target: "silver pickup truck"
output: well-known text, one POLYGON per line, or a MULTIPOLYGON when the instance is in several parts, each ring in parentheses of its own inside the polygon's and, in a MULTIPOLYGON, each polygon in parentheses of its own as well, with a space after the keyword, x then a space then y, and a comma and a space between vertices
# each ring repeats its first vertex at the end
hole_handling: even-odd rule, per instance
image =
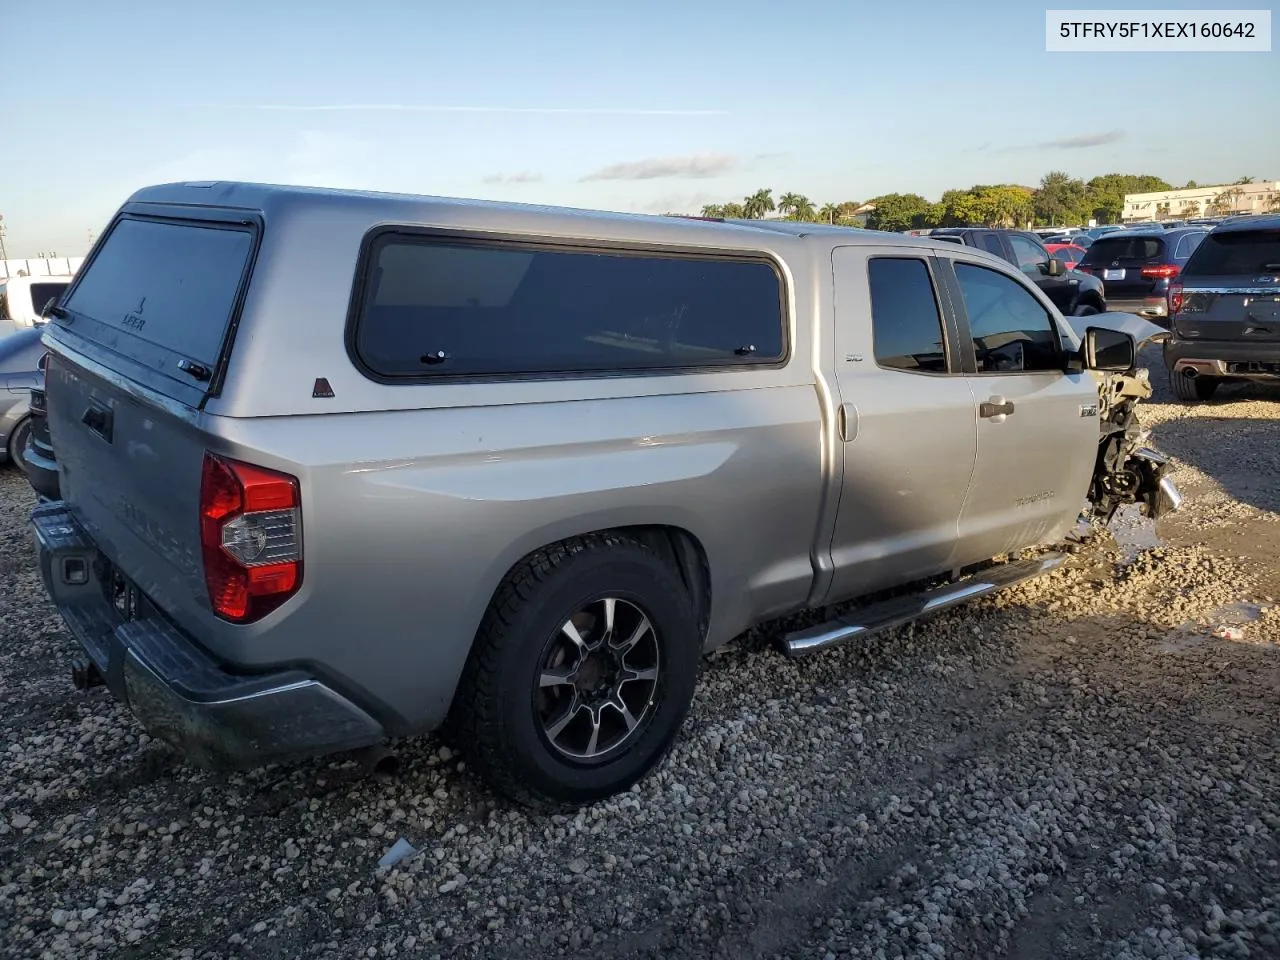
POLYGON ((685 720, 702 654, 761 622, 816 608, 831 619, 780 638, 788 654, 811 652, 954 604, 1051 568, 1060 556, 1016 554, 1060 540, 1084 514, 1106 520, 1125 502, 1157 515, 1178 505, 1161 456, 1145 447, 1132 408, 1151 389, 1135 363, 1135 341, 1160 330, 1127 314, 1076 318, 1076 331, 1014 266, 977 249, 875 232, 783 222, 724 222, 223 182, 161 185, 134 194, 104 231, 45 331, 48 418, 63 498, 37 508, 33 518, 46 587, 87 656, 73 668, 78 686, 105 684, 148 728, 203 766, 252 765, 363 748, 442 727, 494 787, 531 806, 579 805, 627 788, 661 762, 685 720))

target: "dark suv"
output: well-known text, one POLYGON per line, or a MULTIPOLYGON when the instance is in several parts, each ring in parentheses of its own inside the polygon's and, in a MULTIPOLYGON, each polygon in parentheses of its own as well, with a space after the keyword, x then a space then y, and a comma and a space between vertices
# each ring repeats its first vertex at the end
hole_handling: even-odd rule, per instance
POLYGON ((1109 307, 1112 311, 1134 313, 1162 325, 1167 315, 1167 293, 1170 282, 1179 275, 1192 254, 1208 233, 1207 229, 1198 227, 1166 229, 1156 227, 1114 232, 1104 235, 1093 243, 1077 266, 1077 270, 1091 274, 1103 280, 1109 295, 1109 307))
POLYGON ((1280 214, 1236 219, 1220 224, 1205 237, 1168 291, 1171 336, 1165 341, 1164 358, 1175 394, 1183 400, 1205 400, 1211 397, 1221 382, 1228 379, 1280 381, 1280 214))
POLYGON ((1035 234, 1015 230, 984 228, 941 228, 930 232, 927 238, 973 246, 991 252, 1016 265, 1052 300, 1062 314, 1082 316, 1106 312, 1108 308, 1103 282, 1089 275, 1066 269, 1062 263, 1054 258, 1035 234))

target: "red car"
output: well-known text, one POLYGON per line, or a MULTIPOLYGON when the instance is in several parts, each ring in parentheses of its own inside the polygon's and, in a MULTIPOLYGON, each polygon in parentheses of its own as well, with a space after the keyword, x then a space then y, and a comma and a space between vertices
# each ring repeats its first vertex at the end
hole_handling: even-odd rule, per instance
POLYGON ((1086 252, 1085 248, 1071 244, 1046 244, 1046 250, 1056 259, 1060 260, 1068 270, 1075 269, 1076 265, 1082 260, 1086 252))

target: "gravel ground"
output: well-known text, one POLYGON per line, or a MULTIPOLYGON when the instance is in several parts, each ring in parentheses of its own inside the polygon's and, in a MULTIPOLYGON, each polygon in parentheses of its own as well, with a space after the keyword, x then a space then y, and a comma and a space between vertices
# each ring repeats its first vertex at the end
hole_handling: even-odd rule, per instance
POLYGON ((229 777, 188 770, 104 694, 72 691, 66 667, 74 648, 40 589, 25 523, 33 499, 17 475, 0 470, 0 683, 4 760, 0 776, 0 954, 11 957, 840 957, 1280 957, 1280 609, 1270 605, 1280 592, 1280 392, 1237 387, 1209 406, 1147 405, 1155 445, 1175 456, 1188 506, 1154 530, 1147 521, 1117 521, 1118 542, 1102 536, 1052 576, 863 644, 791 663, 770 649, 768 629, 744 637, 708 660, 688 730, 663 770, 628 794, 571 816, 535 817, 495 800, 467 774, 465 760, 428 739, 403 745, 403 772, 387 782, 363 778, 352 764, 329 760, 229 777), (376 862, 402 836, 421 853, 389 869, 376 862), (1214 628, 1235 624, 1244 639, 1218 639, 1214 628))

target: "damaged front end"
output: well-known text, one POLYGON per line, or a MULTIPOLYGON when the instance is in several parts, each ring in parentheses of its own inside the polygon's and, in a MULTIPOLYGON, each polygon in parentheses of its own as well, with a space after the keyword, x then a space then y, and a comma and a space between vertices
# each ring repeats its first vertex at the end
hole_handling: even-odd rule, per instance
MULTIPOLYGON (((1098 383, 1100 436, 1094 472, 1088 493, 1090 520, 1108 524, 1123 505, 1139 503, 1143 514, 1154 519, 1179 509, 1183 498, 1167 474, 1170 464, 1169 458, 1148 446, 1149 430, 1142 428, 1137 415, 1137 404, 1153 395, 1148 370, 1135 367, 1122 373, 1091 370, 1098 383)), ((1169 335, 1167 331, 1133 314, 1100 314, 1078 319, 1093 327, 1107 327, 1132 335, 1138 350, 1145 344, 1169 335)))

